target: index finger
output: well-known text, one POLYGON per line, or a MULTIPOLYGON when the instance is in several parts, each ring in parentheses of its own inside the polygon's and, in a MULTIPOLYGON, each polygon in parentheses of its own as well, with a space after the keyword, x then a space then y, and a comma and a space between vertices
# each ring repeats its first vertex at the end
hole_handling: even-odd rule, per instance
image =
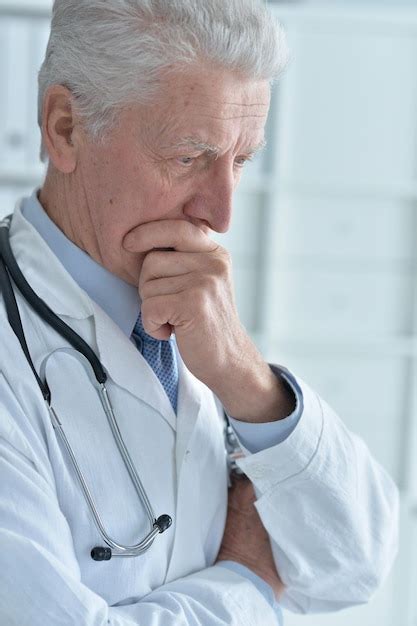
POLYGON ((130 231, 125 237, 123 243, 124 248, 130 252, 141 253, 162 248, 185 252, 207 252, 214 251, 218 246, 215 242, 206 235, 200 228, 189 222, 181 219, 182 220, 162 220, 144 223, 130 231))

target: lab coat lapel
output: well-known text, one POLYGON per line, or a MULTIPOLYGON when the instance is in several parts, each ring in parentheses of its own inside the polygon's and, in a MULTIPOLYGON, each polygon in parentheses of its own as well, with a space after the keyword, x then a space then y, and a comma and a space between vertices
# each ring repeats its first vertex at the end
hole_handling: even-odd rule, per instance
POLYGON ((91 316, 93 311, 88 296, 73 279, 36 230, 23 216, 21 210, 22 200, 16 206, 10 230, 10 243, 16 260, 23 275, 37 295, 58 315, 79 320, 84 320, 91 316))
POLYGON ((203 394, 207 393, 207 389, 203 383, 193 376, 186 367, 178 353, 179 380, 177 422, 176 451, 176 467, 178 480, 180 478, 182 466, 187 454, 187 448, 200 415, 203 394))
POLYGON ((146 403, 160 413, 165 420, 176 430, 176 416, 164 388, 150 366, 133 343, 96 303, 92 302, 95 323, 96 337, 100 359, 109 375, 115 383, 146 403))
POLYGON ((199 523, 195 519, 200 507, 198 488, 198 482, 195 475, 196 463, 200 452, 197 446, 193 445, 194 438, 198 430, 203 408, 203 398, 210 393, 206 386, 193 376, 185 366, 181 358, 178 358, 179 368, 179 386, 177 420, 176 453, 177 487, 173 547, 166 577, 166 583, 185 575, 187 571, 200 569, 204 566, 205 558, 201 540, 201 529, 199 523))

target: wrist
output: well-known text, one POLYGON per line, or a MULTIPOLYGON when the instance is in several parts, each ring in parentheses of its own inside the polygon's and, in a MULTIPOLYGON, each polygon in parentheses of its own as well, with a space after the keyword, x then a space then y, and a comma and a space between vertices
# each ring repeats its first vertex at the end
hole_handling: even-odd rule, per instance
POLYGON ((244 562, 240 559, 231 557, 229 558, 221 558, 217 560, 216 565, 219 565, 240 573, 254 582, 258 589, 263 586, 262 592, 266 596, 268 592, 275 601, 279 601, 284 591, 284 586, 278 575, 270 575, 267 571, 260 568, 258 564, 248 562, 244 562))
POLYGON ((255 366, 252 362, 249 369, 239 371, 232 369, 231 374, 222 377, 222 384, 220 389, 215 392, 222 404, 227 414, 237 420, 252 423, 263 423, 272 422, 284 419, 293 413, 296 408, 296 398, 294 392, 288 384, 281 376, 274 373, 268 364, 263 361, 255 366))

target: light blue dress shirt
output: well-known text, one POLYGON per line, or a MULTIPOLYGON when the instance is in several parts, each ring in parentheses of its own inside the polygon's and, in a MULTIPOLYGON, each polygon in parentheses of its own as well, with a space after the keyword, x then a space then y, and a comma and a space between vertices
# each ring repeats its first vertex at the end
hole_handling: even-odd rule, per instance
MULTIPOLYGON (((120 279, 95 261, 85 252, 71 242, 49 217, 38 200, 38 188, 30 197, 24 200, 22 207, 23 215, 39 233, 67 271, 75 281, 107 314, 130 339, 139 314, 141 302, 137 288, 120 279)), ((285 419, 269 423, 256 424, 243 422, 230 418, 231 423, 241 443, 249 452, 254 453, 281 443, 293 432, 301 417, 303 409, 302 393, 295 379, 289 372, 278 370, 274 373, 283 376, 294 392, 296 400, 296 408, 293 414, 285 419)), ((282 622, 282 615, 270 586, 254 573, 239 563, 225 561, 220 564, 230 569, 252 581, 255 586, 275 609, 280 625, 282 622)))

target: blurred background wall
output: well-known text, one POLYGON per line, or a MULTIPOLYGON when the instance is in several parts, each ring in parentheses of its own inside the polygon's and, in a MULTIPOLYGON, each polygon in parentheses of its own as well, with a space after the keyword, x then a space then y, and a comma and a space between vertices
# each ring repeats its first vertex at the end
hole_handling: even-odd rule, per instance
MULTIPOLYGON (((293 57, 289 69, 275 89, 268 129, 268 147, 257 161, 249 165, 237 195, 234 220, 230 234, 217 238, 233 252, 237 299, 242 319, 268 360, 287 365, 317 389, 354 431, 361 435, 382 465, 392 474, 402 492, 401 550, 394 571, 369 606, 352 609, 336 615, 299 617, 286 614, 286 626, 417 626, 417 292, 416 269, 417 229, 417 0, 334 1, 328 4, 311 1, 270 4, 286 27, 293 57)), ((0 0, 0 214, 11 212, 16 200, 41 182, 44 171, 39 162, 39 133, 36 122, 36 77, 47 43, 51 0, 0 0)))

